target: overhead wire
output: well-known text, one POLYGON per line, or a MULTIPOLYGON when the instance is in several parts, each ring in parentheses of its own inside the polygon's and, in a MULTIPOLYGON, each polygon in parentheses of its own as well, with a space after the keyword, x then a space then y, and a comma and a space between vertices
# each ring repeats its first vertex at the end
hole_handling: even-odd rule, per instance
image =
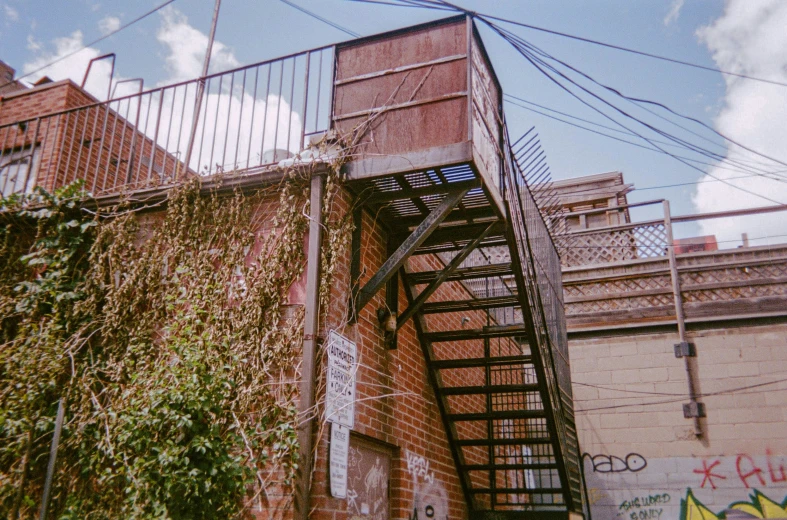
MULTIPOLYGON (((665 392, 656 392, 622 389, 586 383, 576 382, 576 381, 571 384, 591 388, 609 391, 613 391, 658 397, 663 396, 685 397, 685 393, 665 392)), ((702 394, 698 394, 697 397, 706 397, 733 393, 780 383, 787 382, 787 378, 783 378, 777 380, 758 383, 732 388, 710 393, 702 394)), ((611 397, 611 399, 620 399, 625 397, 611 397)), ((631 398, 638 398, 632 396, 631 398)))
MULTIPOLYGON (((761 383, 715 392, 696 395, 695 397, 699 399, 723 395, 732 394, 742 395, 759 393, 772 392, 772 389, 747 392, 746 390, 782 383, 787 381, 787 379, 781 379, 779 380, 761 383)), ((576 412, 583 412, 609 410, 615 409, 635 407, 643 407, 680 402, 685 400, 686 396, 669 399, 644 403, 626 403, 615 405, 604 406, 589 408, 577 408, 576 412)))
MULTIPOLYGON (((547 111, 555 113, 618 133, 629 135, 633 135, 628 132, 593 121, 585 119, 536 103, 511 94, 505 93, 504 97, 506 101, 522 108, 538 113, 541 113, 531 108, 520 106, 510 100, 513 100, 537 107, 547 111)), ((650 112, 657 117, 661 118, 709 142, 718 146, 723 146, 689 129, 678 124, 671 120, 651 111, 645 107, 641 107, 646 111, 650 112)), ((766 163, 751 160, 745 161, 735 161, 752 167, 765 165, 766 163)), ((665 145, 686 148, 676 144, 654 139, 653 141, 665 145)), ((781 170, 774 172, 766 170, 761 170, 765 173, 782 173, 787 172, 787 170, 781 170)), ((728 153, 733 152, 733 150, 728 150, 728 153)), ((540 114, 549 117, 551 117, 545 114, 540 114)))
POLYGON ((703 170, 665 150, 648 138, 623 124, 582 98, 544 69, 548 69, 568 82, 625 117, 643 125, 650 130, 669 139, 679 142, 683 141, 661 130, 660 130, 628 113, 617 106, 604 99, 594 92, 576 82, 562 72, 540 59, 526 48, 530 45, 504 29, 490 22, 485 22, 494 31, 507 41, 535 68, 556 85, 583 104, 590 108, 619 126, 633 133, 638 137, 687 166, 708 176, 718 179, 722 182, 734 188, 776 204, 782 204, 782 202, 739 186, 734 185, 703 170))
POLYGON ((460 10, 475 16, 483 16, 490 19, 518 26, 524 28, 587 43, 654 59, 707 71, 784 87, 787 87, 787 83, 775 80, 753 76, 691 62, 610 43, 538 26, 478 12, 466 10, 458 6, 453 6, 453 9, 436 7, 435 2, 419 2, 402 0, 398 3, 390 1, 372 0, 348 0, 356 2, 371 3, 400 7, 417 7, 430 9, 451 10, 460 10))
MULTIPOLYGON (((620 142, 657 153, 670 155, 656 148, 647 146, 615 136, 562 119, 522 105, 510 99, 505 99, 506 102, 513 105, 556 121, 620 142)), ((768 175, 777 175, 783 171, 767 172, 756 172, 747 167, 742 167, 738 166, 732 167, 699 160, 684 156, 676 155, 679 157, 688 161, 730 171, 751 173, 745 177, 749 178, 754 177, 764 177, 777 182, 787 182, 787 179, 780 177, 771 177, 768 175)), ((626 135, 631 135, 636 137, 636 135, 625 131, 612 128, 607 126, 554 110, 553 111, 575 119, 626 135)), ((660 143, 666 146, 681 147, 678 145, 653 139, 653 142, 660 143)), ((718 179, 711 179, 715 182, 722 182, 718 179)), ((724 180, 731 180, 730 177, 724 180)))
POLYGON ((62 56, 25 74, 0 85, 1 88, 15 81, 21 80, 48 68, 106 39, 118 33, 144 19, 176 1, 177 0, 168 0, 130 21, 122 25, 116 29, 86 44, 81 47, 62 56))
POLYGON ((330 26, 347 34, 356 38, 362 37, 361 35, 336 23, 331 21, 288 0, 279 0, 283 3, 305 14, 330 26))
POLYGON ((759 152, 725 136, 701 121, 678 113, 660 103, 642 99, 627 97, 615 89, 602 84, 568 64, 552 56, 518 36, 492 22, 486 15, 467 10, 443 0, 406 0, 407 5, 418 5, 430 8, 444 7, 478 18, 510 44, 546 77, 581 102, 599 113, 614 123, 639 137, 664 153, 671 156, 688 167, 696 170, 733 188, 770 202, 778 204, 783 203, 767 196, 730 183, 707 172, 663 149, 643 135, 632 131, 632 130, 584 100, 551 75, 546 69, 550 70, 589 95, 613 109, 623 116, 643 125, 650 130, 695 152, 720 161, 731 161, 717 153, 706 150, 657 128, 626 112, 583 86, 539 58, 536 54, 559 63, 597 85, 629 101, 657 106, 679 117, 698 123, 728 141, 750 152, 778 163, 787 165, 779 160, 759 152))

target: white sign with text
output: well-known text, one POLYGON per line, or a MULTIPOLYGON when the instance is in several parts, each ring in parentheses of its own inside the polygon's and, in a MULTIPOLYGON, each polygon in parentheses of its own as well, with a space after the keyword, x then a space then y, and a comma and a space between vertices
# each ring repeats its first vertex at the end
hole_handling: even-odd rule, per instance
POLYGON ((326 416, 327 421, 352 429, 354 425, 354 410, 357 361, 357 351, 355 343, 344 337, 334 331, 330 331, 327 347, 328 360, 327 371, 326 416))
POLYGON ((350 429, 337 423, 331 424, 331 435, 329 460, 330 482, 330 494, 335 498, 347 498, 348 459, 349 451, 350 429))

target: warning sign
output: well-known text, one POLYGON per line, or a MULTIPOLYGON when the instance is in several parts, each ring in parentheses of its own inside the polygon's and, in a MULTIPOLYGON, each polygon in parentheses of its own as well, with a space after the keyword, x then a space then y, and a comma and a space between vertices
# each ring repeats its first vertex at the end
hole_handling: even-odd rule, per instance
POLYGON ((354 410, 357 362, 356 344, 334 331, 330 331, 327 346, 328 360, 327 375, 326 410, 326 420, 352 429, 354 425, 354 410))
POLYGON ((331 426, 330 456, 329 454, 330 478, 330 487, 331 495, 335 498, 346 498, 347 494, 348 457, 349 451, 350 430, 340 424, 334 423, 331 426))

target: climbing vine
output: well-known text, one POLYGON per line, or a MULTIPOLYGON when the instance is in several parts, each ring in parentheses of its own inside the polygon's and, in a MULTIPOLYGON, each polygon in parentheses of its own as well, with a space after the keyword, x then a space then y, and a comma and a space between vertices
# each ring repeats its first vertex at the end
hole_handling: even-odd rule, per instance
MULTIPOLYGON (((252 505, 266 503, 265 492, 274 484, 291 487, 298 465, 296 419, 303 313, 301 307, 287 305, 288 291, 305 269, 304 238, 308 225, 308 177, 291 167, 280 185, 252 192, 208 192, 194 179, 169 191, 164 211, 143 211, 128 204, 95 212, 86 210, 85 194, 77 184, 50 194, 38 188, 31 196, 9 198, 0 203, 0 509, 11 517, 32 517, 40 505, 58 403, 62 401, 66 408, 49 517, 67 519, 161 518, 184 519, 246 517, 252 505)), ((336 211, 334 200, 339 185, 338 162, 328 177, 324 208, 328 235, 323 246, 321 303, 327 308, 330 279, 349 239, 350 220, 336 211)))

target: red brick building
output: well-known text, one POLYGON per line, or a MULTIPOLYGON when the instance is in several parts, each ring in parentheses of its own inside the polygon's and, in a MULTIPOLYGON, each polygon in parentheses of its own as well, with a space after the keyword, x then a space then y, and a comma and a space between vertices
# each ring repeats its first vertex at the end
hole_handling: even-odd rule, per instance
POLYGON ((186 101, 195 82, 182 85, 183 95, 159 89, 117 102, 98 103, 68 80, 6 95, 0 102, 0 143, 5 157, 28 151, 30 182, 51 188, 81 177, 94 194, 128 190, 150 183, 154 171, 165 181, 178 176, 183 160, 206 175, 232 167, 237 174, 219 182, 205 175, 205 188, 242 186, 253 189, 281 179, 281 169, 264 161, 300 137, 299 147, 318 130, 356 137, 339 197, 338 213, 353 213, 355 227, 349 253, 338 262, 328 309, 318 309, 322 179, 331 158, 313 150, 300 150, 286 165, 308 160, 313 170, 309 257, 304 290, 293 290, 294 302, 306 306, 301 437, 302 468, 293 512, 275 510, 289 498, 267 489, 268 502, 254 509, 259 518, 285 517, 327 519, 449 518, 454 519, 582 518, 584 504, 576 430, 574 424, 559 259, 544 222, 514 160, 502 110, 502 91, 472 19, 461 16, 358 40, 208 77, 193 149, 183 148, 183 138, 170 139, 171 132, 188 133, 191 117, 162 116, 162 107, 186 101), (326 397, 318 384, 325 369, 324 350, 332 329, 357 344, 357 377, 346 498, 333 498, 329 485, 330 424, 309 416, 315 403, 321 411, 326 397), (309 74, 290 83, 259 98, 258 89, 285 60, 301 60, 309 74), (149 111, 141 124, 126 114, 149 111), (265 129, 276 122, 272 147, 265 129), (268 115, 277 95, 275 119, 268 115), (315 122, 327 116, 327 128, 315 122), (284 104, 291 110, 280 118, 284 104))

